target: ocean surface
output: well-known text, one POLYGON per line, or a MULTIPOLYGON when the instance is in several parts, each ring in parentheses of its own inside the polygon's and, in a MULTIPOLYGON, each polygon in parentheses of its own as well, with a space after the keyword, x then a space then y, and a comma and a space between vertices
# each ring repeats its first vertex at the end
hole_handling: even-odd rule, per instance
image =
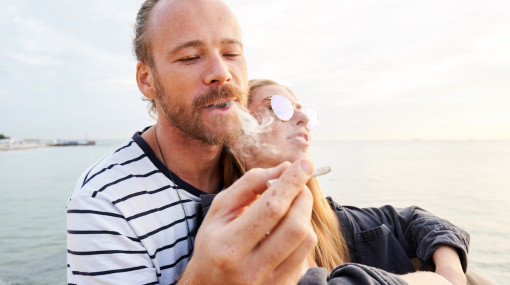
MULTIPOLYGON (((469 254, 469 267, 498 284, 510 284, 510 142, 497 141, 419 141, 397 142, 314 142, 312 149, 315 166, 330 165, 332 172, 320 178, 321 185, 325 193, 341 204, 366 207, 390 204, 399 207, 417 205, 462 227, 471 234, 471 246, 469 254)), ((12 151, 0 151, 0 242, 0 285, 11 284, 66 284, 66 242, 65 205, 77 178, 90 165, 117 147, 122 142, 99 142, 94 146, 55 147, 12 151)))

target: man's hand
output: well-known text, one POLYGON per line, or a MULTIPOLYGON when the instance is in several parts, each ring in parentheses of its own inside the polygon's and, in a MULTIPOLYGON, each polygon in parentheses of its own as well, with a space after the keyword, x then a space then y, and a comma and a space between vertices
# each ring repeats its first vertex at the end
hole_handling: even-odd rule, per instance
POLYGON ((305 184, 309 179, 313 169, 311 162, 307 160, 299 160, 294 163, 283 163, 273 169, 252 169, 230 187, 219 194, 214 200, 197 234, 194 253, 179 284, 296 284, 300 277, 306 258, 314 248, 317 238, 310 225, 313 200, 311 193, 305 184), (267 180, 279 177, 278 181, 266 189, 267 180))

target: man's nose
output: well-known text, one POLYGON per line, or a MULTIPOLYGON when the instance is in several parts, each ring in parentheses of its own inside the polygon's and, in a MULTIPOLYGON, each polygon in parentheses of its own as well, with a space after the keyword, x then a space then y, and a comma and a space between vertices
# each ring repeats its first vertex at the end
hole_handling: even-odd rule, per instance
POLYGON ((210 57, 205 77, 205 82, 207 85, 214 84, 223 84, 232 81, 232 75, 230 72, 229 67, 227 63, 223 57, 219 54, 215 54, 210 57))

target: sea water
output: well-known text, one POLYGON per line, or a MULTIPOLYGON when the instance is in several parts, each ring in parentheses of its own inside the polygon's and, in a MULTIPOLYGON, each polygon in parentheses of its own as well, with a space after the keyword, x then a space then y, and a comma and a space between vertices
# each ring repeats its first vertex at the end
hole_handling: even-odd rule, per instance
MULTIPOLYGON (((399 207, 417 205, 452 222, 471 233, 471 246, 469 256, 469 267, 498 284, 510 284, 510 182, 510 142, 497 141, 410 141, 406 142, 314 142, 312 147, 313 159, 317 167, 328 165, 332 168, 331 172, 319 178, 323 191, 340 204, 367 207, 389 204, 399 207)), ((0 221, 0 284, 66 284, 66 238, 65 205, 77 179, 82 172, 100 158, 119 146, 121 142, 99 142, 94 146, 55 147, 12 151, 0 151, 0 221)))
POLYGON ((65 206, 75 183, 82 172, 89 166, 116 147, 120 142, 114 143, 103 143, 93 146, 54 147, 22 150, 0 151, 0 200, 2 204, 0 208, 0 285, 9 284, 66 284, 66 211, 65 206))
POLYGON ((388 204, 398 207, 417 205, 441 217, 445 218, 469 232, 471 236, 469 259, 469 267, 498 284, 510 284, 510 141, 410 141, 406 142, 321 142, 313 144, 312 153, 316 165, 330 164, 332 172, 319 178, 323 192, 341 204, 362 207, 378 207, 388 204))

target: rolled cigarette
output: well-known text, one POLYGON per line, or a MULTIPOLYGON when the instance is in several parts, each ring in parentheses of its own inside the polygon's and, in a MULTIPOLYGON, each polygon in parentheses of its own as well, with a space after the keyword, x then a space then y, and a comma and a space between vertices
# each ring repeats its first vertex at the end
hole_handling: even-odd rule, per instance
MULTIPOLYGON (((312 173, 311 178, 323 175, 328 173, 332 170, 331 169, 329 166, 324 166, 319 168, 318 168, 312 173)), ((267 186, 268 187, 272 185, 277 179, 270 179, 272 180, 268 180, 266 184, 267 186)))

